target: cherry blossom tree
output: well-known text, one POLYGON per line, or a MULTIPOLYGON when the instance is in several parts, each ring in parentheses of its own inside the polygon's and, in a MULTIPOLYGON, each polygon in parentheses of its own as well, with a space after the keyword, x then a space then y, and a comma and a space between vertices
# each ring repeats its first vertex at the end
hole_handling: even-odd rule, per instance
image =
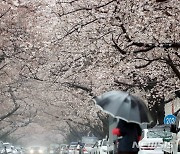
POLYGON ((1 20, 0 33, 0 53, 0 77, 1 103, 4 109, 0 117, 1 128, 7 134, 13 130, 21 130, 25 128, 16 126, 24 126, 29 123, 34 124, 38 124, 38 128, 43 128, 48 131, 55 130, 62 134, 68 141, 78 139, 83 135, 90 133, 103 138, 107 134, 108 126, 107 121, 108 115, 104 114, 95 104, 92 100, 93 96, 99 95, 106 91, 115 90, 124 90, 134 94, 142 98, 147 104, 154 117, 154 123, 162 124, 164 115, 164 108, 165 104, 175 100, 178 95, 180 82, 179 61, 180 56, 179 51, 180 42, 179 33, 179 9, 180 4, 177 0, 165 1, 151 0, 138 1, 128 0, 104 0, 98 1, 70 0, 44 1, 36 0, 32 1, 18 0, 3 0, 1 2, 0 22, 1 20), (8 129, 4 130, 6 125, 8 129))
POLYGON ((147 101, 149 109, 154 113, 155 123, 157 119, 160 124, 163 124, 164 110, 164 105, 176 98, 175 92, 179 87, 179 53, 178 53, 180 45, 179 38, 179 29, 178 25, 179 19, 179 2, 175 1, 162 2, 150 1, 130 1, 106 0, 99 2, 93 1, 89 1, 86 3, 83 1, 60 1, 57 2, 58 6, 56 14, 59 18, 61 25, 59 25, 54 44, 61 49, 62 57, 67 60, 63 65, 66 71, 62 74, 62 70, 59 70, 60 74, 55 74, 59 80, 66 76, 66 78, 71 87, 79 88, 91 94, 97 95, 107 90, 116 89, 126 90, 136 94, 136 91, 141 91, 141 97, 147 101), (69 73, 69 70, 74 73, 72 77, 69 73), (71 61, 69 64, 67 58, 67 56, 71 61))

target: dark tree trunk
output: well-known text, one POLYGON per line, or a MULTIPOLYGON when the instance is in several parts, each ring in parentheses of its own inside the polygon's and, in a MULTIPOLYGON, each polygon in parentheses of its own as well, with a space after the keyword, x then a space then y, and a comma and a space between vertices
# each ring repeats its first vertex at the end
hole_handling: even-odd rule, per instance
POLYGON ((157 99, 154 105, 153 104, 155 100, 153 102, 149 102, 148 106, 149 106, 150 111, 154 121, 152 122, 150 126, 152 127, 156 125, 157 123, 161 125, 164 123, 165 109, 165 107, 164 98, 157 98, 157 99))

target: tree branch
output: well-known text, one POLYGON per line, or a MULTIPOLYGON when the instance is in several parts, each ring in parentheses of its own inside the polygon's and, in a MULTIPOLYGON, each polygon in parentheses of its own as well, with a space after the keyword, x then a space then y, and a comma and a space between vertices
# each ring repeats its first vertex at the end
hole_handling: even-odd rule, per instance
POLYGON ((12 100, 14 104, 14 107, 11 111, 4 115, 0 117, 0 121, 1 121, 10 116, 14 113, 19 109, 20 105, 17 104, 15 97, 11 88, 10 86, 8 92, 9 92, 12 100))
POLYGON ((147 61, 147 63, 143 65, 135 66, 136 69, 139 69, 144 68, 151 64, 151 63, 155 61, 162 60, 162 58, 160 56, 159 58, 153 59, 147 59, 141 58, 137 58, 135 59, 139 59, 147 61))
POLYGON ((88 93, 89 93, 90 96, 94 96, 94 94, 92 92, 92 88, 87 87, 79 84, 74 83, 70 83, 66 82, 66 84, 70 87, 77 89, 80 89, 86 91, 88 93))
POLYGON ((1 18, 8 12, 10 12, 8 11, 12 8, 10 6, 4 13, 0 15, 0 19, 1 18))
MULTIPOLYGON (((60 17, 71 14, 77 12, 86 10, 87 11, 94 9, 98 9, 106 6, 110 4, 115 1, 117 0, 111 0, 111 1, 106 3, 99 6, 93 7, 95 8, 91 7, 93 8, 84 7, 77 9, 74 10, 66 13, 60 14, 58 13, 59 18, 60 17)), ((59 3, 61 3, 60 1, 59 3)))
POLYGON ((173 71, 180 80, 180 72, 179 71, 173 62, 169 54, 168 53, 168 58, 165 59, 167 64, 171 67, 173 71))
POLYGON ((111 45, 116 48, 114 49, 116 49, 123 55, 127 54, 126 53, 125 51, 121 49, 115 41, 113 37, 112 35, 112 40, 114 44, 115 45, 111 45))

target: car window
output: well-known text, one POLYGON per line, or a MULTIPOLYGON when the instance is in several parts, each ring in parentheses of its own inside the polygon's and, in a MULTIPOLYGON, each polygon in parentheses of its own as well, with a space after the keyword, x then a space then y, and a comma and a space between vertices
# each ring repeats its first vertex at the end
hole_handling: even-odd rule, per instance
POLYGON ((70 146, 72 145, 76 145, 77 147, 78 143, 79 142, 72 142, 71 141, 70 146))
POLYGON ((97 140, 98 142, 98 138, 96 137, 82 137, 82 143, 88 144, 92 144, 91 145, 95 143, 97 140))
POLYGON ((163 138, 170 137, 172 133, 167 131, 159 130, 149 130, 147 133, 147 138, 163 138))
POLYGON ((85 144, 85 147, 92 147, 94 145, 92 144, 85 144))

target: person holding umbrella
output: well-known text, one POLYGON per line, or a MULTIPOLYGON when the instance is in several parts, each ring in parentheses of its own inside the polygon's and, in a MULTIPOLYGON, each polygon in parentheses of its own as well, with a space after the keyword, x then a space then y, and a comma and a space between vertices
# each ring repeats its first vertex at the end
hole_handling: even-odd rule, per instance
POLYGON ((139 150, 138 147, 138 142, 140 138, 142 130, 140 126, 141 124, 146 123, 151 123, 153 120, 151 115, 147 107, 143 101, 137 97, 136 97, 132 95, 127 92, 119 91, 109 91, 99 96, 95 97, 94 98, 95 101, 97 106, 101 108, 102 110, 103 111, 109 114, 113 117, 119 119, 119 121, 117 127, 113 130, 113 134, 119 136, 120 136, 118 147, 118 154, 137 154, 139 150))
POLYGON ((119 121, 117 127, 112 130, 112 134, 115 135, 117 135, 119 137, 118 142, 118 154, 138 154, 139 149, 138 147, 138 143, 141 137, 142 130, 139 124, 133 123, 129 123, 123 120, 119 119, 119 121))

